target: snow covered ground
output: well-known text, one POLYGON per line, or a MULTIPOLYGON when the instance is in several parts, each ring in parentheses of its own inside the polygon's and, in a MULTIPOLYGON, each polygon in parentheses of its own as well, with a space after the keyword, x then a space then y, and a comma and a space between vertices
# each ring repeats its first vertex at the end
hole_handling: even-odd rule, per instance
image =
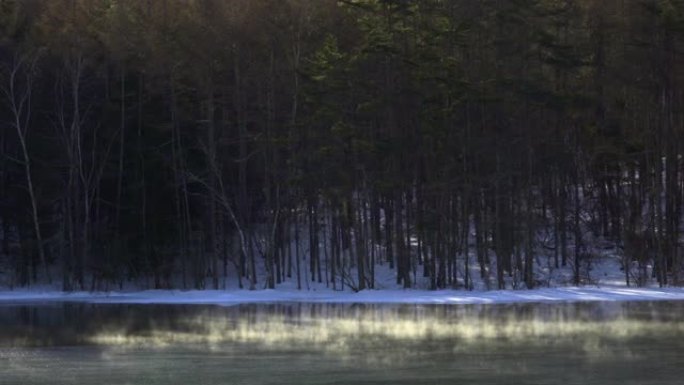
POLYGON ((160 290, 97 293, 81 292, 66 293, 57 291, 0 291, 0 304, 23 302, 55 302, 64 301, 88 303, 164 304, 202 304, 231 305, 251 303, 300 302, 327 303, 354 303, 377 304, 387 303, 402 304, 481 304, 549 302, 608 301, 643 301, 666 300, 684 300, 684 288, 669 288, 583 287, 566 287, 529 290, 484 291, 458 291, 452 290, 434 291, 412 290, 386 290, 364 291, 357 293, 327 290, 307 291, 285 290, 259 290, 255 291, 239 290, 170 291, 160 290))
POLYGON ((57 302, 64 301, 87 303, 173 304, 213 304, 226 306, 251 303, 281 303, 286 302, 392 304, 486 304, 509 303, 558 302, 684 300, 684 288, 657 288, 654 281, 648 288, 626 287, 618 259, 613 256, 602 256, 596 258, 587 274, 591 283, 581 287, 568 286, 571 276, 570 268, 537 272, 542 276, 548 276, 548 286, 531 290, 486 290, 487 286, 479 278, 479 273, 473 270, 475 291, 451 290, 429 291, 427 280, 418 278, 415 289, 402 290, 396 283, 395 272, 384 266, 376 267, 376 290, 367 290, 356 293, 345 287, 344 291, 332 290, 327 284, 302 280, 302 290, 298 290, 294 281, 283 282, 274 290, 263 290, 263 281, 257 290, 252 291, 238 289, 236 277, 227 280, 226 290, 142 290, 133 286, 125 287, 123 291, 99 292, 61 292, 56 284, 23 289, 9 290, 0 286, 0 304, 15 303, 57 302))
POLYGON ((542 287, 532 290, 525 290, 522 282, 513 283, 508 276, 506 286, 509 290, 486 290, 495 284, 490 276, 489 285, 481 279, 477 266, 471 267, 474 291, 450 290, 428 291, 429 279, 414 275, 414 289, 402 290, 396 281, 396 272, 384 264, 375 267, 375 290, 367 290, 355 293, 346 285, 343 291, 333 290, 327 282, 312 282, 307 275, 301 278, 302 290, 298 290, 294 279, 278 284, 276 290, 264 290, 262 280, 255 291, 238 289, 237 276, 224 277, 225 290, 145 290, 140 288, 150 287, 141 282, 124 285, 124 290, 107 292, 63 292, 59 290, 59 284, 36 286, 28 289, 20 288, 11 291, 0 279, 0 304, 28 302, 57 302, 64 301, 88 303, 173 304, 212 304, 228 306, 239 304, 284 302, 393 304, 478 304, 556 302, 684 300, 684 288, 658 288, 654 280, 649 281, 646 288, 627 287, 621 269, 621 260, 612 249, 593 249, 594 257, 589 265, 582 267, 582 276, 585 286, 577 287, 570 286, 572 281, 572 269, 570 265, 556 269, 552 267, 550 257, 540 257, 536 265, 535 276, 539 278, 542 287))

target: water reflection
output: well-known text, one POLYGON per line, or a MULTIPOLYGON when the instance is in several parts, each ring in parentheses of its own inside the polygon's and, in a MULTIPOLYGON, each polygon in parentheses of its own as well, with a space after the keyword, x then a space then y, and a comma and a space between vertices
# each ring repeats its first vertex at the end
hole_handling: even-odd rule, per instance
MULTIPOLYGON (((60 373, 60 383, 87 383, 104 370, 120 383, 197 383, 195 378, 180 375, 190 368, 204 367, 208 376, 223 384, 227 375, 247 378, 244 383, 260 383, 294 371, 293 380, 300 379, 304 372, 316 379, 319 371, 339 374, 340 367, 352 368, 343 374, 350 382, 359 372, 386 380, 390 369, 398 381, 460 378, 470 383, 499 383, 483 381, 517 376, 518 383, 555 383, 547 378, 557 379, 561 383, 589 383, 583 372, 600 367, 623 384, 638 379, 636 370, 667 364, 671 377, 681 379, 677 364, 684 347, 684 324, 680 319, 684 306, 682 302, 486 305, 386 305, 300 304, 243 305, 234 307, 194 306, 106 305, 76 303, 0 306, 0 373, 0 383, 53 384, 55 373, 60 373), (533 381, 536 375, 546 381, 533 381), (572 368, 572 373, 557 368, 572 368)), ((596 372, 593 379, 598 379, 604 372, 596 372)), ((593 383, 614 383, 604 380, 593 383)))
POLYGON ((585 342, 585 346, 600 347, 602 340, 619 340, 668 335, 684 336, 684 323, 677 317, 684 310, 680 302, 626 303, 487 305, 456 306, 301 304, 246 305, 233 307, 65 304, 40 306, 7 306, 0 309, 0 346, 24 347, 29 346, 96 345, 127 347, 140 346, 162 348, 180 344, 201 345, 218 348, 226 344, 247 344, 274 349, 313 349, 331 352, 343 352, 359 348, 394 343, 426 343, 437 340, 451 343, 455 349, 485 341, 492 343, 559 344, 585 342))

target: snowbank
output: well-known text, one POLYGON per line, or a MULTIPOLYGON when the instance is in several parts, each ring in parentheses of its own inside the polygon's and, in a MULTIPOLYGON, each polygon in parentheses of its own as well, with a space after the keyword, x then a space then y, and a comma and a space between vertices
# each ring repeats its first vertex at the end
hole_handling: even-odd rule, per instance
POLYGON ((453 290, 433 291, 411 290, 385 290, 365 291, 357 293, 347 292, 336 292, 331 290, 311 291, 281 290, 263 290, 253 291, 241 290, 217 291, 213 290, 195 291, 156 290, 129 292, 108 292, 104 293, 76 292, 68 293, 56 291, 0 291, 0 304, 24 302, 62 302, 141 304, 201 304, 230 305, 254 303, 298 302, 325 303, 403 304, 478 304, 599 301, 639 301, 684 300, 684 288, 611 288, 566 287, 529 290, 483 291, 457 291, 453 290))

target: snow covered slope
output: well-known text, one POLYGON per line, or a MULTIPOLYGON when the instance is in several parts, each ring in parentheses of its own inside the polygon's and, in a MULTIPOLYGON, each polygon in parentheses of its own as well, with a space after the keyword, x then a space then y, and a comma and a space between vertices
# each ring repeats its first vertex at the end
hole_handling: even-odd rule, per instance
POLYGON ((79 292, 67 293, 55 291, 0 291, 0 304, 23 302, 45 302, 68 301, 88 303, 168 304, 203 304, 232 305, 250 303, 294 302, 357 303, 378 304, 387 303, 424 304, 475 304, 596 301, 642 301, 665 300, 684 300, 684 288, 622 288, 618 287, 590 288, 567 287, 528 290, 484 291, 457 291, 453 290, 435 291, 411 290, 386 290, 364 291, 357 293, 327 290, 307 291, 285 290, 265 290, 251 291, 241 290, 219 291, 210 290, 200 291, 176 291, 154 290, 146 291, 97 293, 79 292))

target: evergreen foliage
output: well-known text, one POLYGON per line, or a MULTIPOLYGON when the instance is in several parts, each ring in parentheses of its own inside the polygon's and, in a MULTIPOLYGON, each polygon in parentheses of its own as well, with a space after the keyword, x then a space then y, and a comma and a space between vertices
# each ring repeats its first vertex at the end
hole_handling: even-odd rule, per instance
POLYGON ((49 2, 0 0, 0 268, 5 281, 16 287, 59 280, 65 290, 117 288, 129 280, 148 287, 221 288, 229 271, 237 271, 240 287, 257 288, 295 280, 302 289, 308 280, 359 290, 376 287, 375 266, 387 263, 396 273, 396 283, 412 288, 423 276, 431 289, 472 286, 474 272, 493 289, 542 285, 539 268, 573 266, 573 284, 585 283, 596 240, 613 245, 622 257, 626 284, 682 284, 682 236, 684 89, 681 52, 684 47, 684 2, 673 0, 537 0, 533 1, 349 0, 240 0, 222 1, 54 0, 49 2))

